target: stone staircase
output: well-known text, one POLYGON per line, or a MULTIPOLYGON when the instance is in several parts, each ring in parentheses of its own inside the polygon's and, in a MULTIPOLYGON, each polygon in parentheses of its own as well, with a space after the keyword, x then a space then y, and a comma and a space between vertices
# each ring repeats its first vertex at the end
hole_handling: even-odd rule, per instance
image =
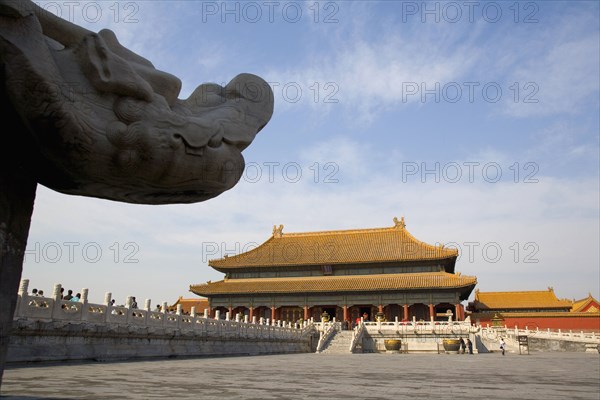
POLYGON ((347 330, 345 331, 340 331, 336 332, 334 336, 330 340, 326 346, 321 352, 327 354, 349 354, 351 350, 349 350, 353 335, 353 330, 347 330))

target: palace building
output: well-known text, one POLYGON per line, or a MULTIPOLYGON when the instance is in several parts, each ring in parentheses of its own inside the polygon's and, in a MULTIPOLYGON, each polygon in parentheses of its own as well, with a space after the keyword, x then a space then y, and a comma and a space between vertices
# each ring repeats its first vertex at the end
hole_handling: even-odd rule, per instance
POLYGON ((482 292, 475 289, 474 301, 469 303, 467 308, 473 321, 483 325, 501 325, 510 328, 517 327, 521 329, 549 329, 580 330, 600 332, 600 304, 590 293, 587 298, 578 300, 558 299, 553 288, 549 286, 548 290, 533 291, 482 292))
POLYGON ((284 233, 282 225, 273 229, 272 236, 259 246, 242 254, 209 261, 209 266, 225 274, 224 280, 191 285, 190 291, 208 299, 208 310, 212 317, 218 309, 223 316, 228 311, 232 317, 239 313, 253 317, 294 322, 302 319, 320 321, 323 313, 350 324, 361 317, 372 321, 379 312, 388 320, 447 320, 451 317, 455 320, 464 320, 465 312, 461 302, 467 300, 477 283, 476 277, 462 275, 454 270, 459 250, 420 242, 407 231, 404 219, 394 218, 394 227, 298 233, 284 233))

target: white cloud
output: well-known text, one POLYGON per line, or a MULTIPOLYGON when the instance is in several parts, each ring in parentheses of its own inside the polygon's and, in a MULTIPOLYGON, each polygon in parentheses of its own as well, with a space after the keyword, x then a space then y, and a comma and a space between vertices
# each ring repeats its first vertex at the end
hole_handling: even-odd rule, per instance
POLYGON ((520 117, 532 115, 579 114, 589 106, 597 109, 600 71, 600 66, 597 56, 599 39, 597 31, 589 34, 584 34, 578 37, 553 44, 545 53, 531 59, 523 65, 519 65, 509 77, 509 82, 518 82, 519 92, 515 99, 515 90, 512 91, 510 101, 505 102, 507 114, 520 117))

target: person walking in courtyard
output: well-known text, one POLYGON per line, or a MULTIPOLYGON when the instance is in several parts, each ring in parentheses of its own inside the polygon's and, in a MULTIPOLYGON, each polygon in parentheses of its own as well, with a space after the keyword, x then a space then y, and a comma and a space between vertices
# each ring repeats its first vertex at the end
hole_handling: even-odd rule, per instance
POLYGON ((461 336, 459 339, 459 354, 464 354, 465 352, 466 347, 465 342, 461 336))
POLYGON ((473 344, 470 339, 471 338, 467 338, 466 343, 468 351, 469 354, 473 354, 473 344))
POLYGON ((503 338, 500 338, 500 347, 503 357, 505 354, 505 352, 506 344, 503 338))

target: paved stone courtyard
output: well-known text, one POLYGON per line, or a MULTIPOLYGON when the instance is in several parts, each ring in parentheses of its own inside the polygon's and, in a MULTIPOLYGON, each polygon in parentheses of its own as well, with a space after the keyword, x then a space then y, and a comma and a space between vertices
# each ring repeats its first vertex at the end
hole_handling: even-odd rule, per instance
POLYGON ((600 355, 591 353, 534 353, 527 355, 490 353, 477 355, 379 354, 356 354, 340 355, 306 354, 159 360, 150 361, 77 363, 12 367, 5 371, 1 395, 2 399, 231 399, 404 399, 583 399, 600 400, 600 355))

